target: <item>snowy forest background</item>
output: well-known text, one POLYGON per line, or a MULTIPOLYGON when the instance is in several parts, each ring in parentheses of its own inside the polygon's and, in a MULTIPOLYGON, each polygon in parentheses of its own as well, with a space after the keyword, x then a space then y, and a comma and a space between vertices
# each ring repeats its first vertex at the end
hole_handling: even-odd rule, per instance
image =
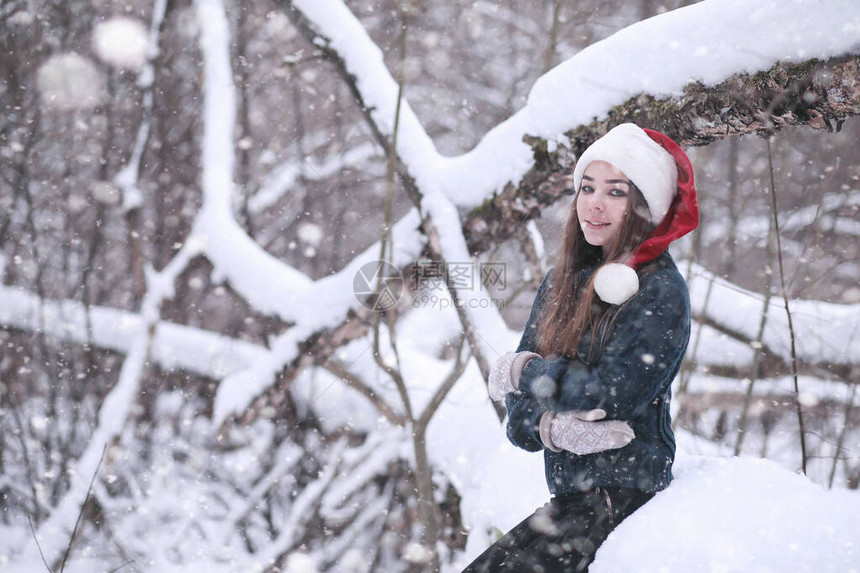
MULTIPOLYGON (((695 323, 686 364, 674 388, 674 419, 682 455, 763 457, 857 503, 860 480, 860 365, 860 121, 860 41, 786 69, 757 56, 721 86, 693 85, 684 97, 728 97, 720 124, 660 93, 602 102, 581 121, 504 140, 521 125, 508 120, 529 103, 536 127, 583 104, 575 97, 549 98, 532 87, 552 68, 636 22, 681 8, 686 2, 587 0, 428 2, 401 0, 240 1, 236 0, 2 0, 0 18, 0 569, 28 571, 455 571, 547 497, 540 460, 506 445, 501 412, 487 398, 484 374, 498 355, 514 348, 540 279, 551 265, 571 200, 564 180, 575 154, 615 121, 633 116, 685 143, 695 166, 702 217, 700 229, 672 249, 691 287, 695 323), (401 272, 397 303, 355 298, 367 265, 384 259, 401 272), (770 103, 743 99, 750 87, 772 91, 770 103), (791 90, 805 104, 786 109, 782 101, 791 90), (735 108, 755 111, 748 122, 735 108)), ((859 7, 837 1, 840 16, 860 38, 859 7)), ((739 12, 743 3, 721 0, 716 9, 739 12)), ((594 78, 594 92, 610 92, 602 76, 594 78)))

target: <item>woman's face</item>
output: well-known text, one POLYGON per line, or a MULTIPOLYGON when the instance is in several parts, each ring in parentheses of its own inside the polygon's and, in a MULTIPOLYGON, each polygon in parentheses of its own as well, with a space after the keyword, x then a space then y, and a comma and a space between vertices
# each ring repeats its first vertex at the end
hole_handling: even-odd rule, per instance
POLYGON ((576 202, 577 217, 585 238, 590 245, 604 247, 610 245, 618 236, 623 223, 633 189, 630 180, 619 170, 609 163, 602 161, 593 161, 585 168, 576 202))

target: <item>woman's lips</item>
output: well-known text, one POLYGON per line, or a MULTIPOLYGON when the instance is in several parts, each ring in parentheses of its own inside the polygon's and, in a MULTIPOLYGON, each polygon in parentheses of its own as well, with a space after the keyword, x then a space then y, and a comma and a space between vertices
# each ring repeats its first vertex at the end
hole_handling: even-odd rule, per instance
POLYGON ((607 226, 611 224, 607 222, 595 222, 597 221, 586 220, 586 223, 590 226, 598 228, 602 228, 607 226))

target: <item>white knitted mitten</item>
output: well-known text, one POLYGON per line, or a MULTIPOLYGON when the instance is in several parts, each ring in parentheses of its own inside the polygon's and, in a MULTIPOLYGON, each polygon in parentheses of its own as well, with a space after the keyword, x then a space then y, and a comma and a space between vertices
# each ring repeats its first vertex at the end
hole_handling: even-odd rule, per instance
POLYGON ((599 421, 607 415, 601 408, 588 411, 572 411, 556 412, 548 411, 543 414, 539 423, 539 431, 541 440, 546 448, 556 451, 565 450, 578 455, 584 455, 624 447, 636 436, 627 422, 619 420, 599 421))
POLYGON ((518 382, 523 369, 530 359, 540 356, 532 352, 525 351, 517 353, 507 352, 499 358, 491 369, 488 379, 488 386, 490 397, 495 401, 500 401, 510 392, 516 391, 518 382))

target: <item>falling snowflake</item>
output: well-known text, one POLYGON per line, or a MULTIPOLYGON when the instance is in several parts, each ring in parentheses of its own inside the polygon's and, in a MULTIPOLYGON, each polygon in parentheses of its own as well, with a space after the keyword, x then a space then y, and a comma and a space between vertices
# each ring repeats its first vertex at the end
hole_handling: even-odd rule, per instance
POLYGON ((37 83, 42 102, 46 107, 59 111, 68 111, 80 109, 91 109, 101 102, 105 91, 103 78, 92 61, 73 52, 52 56, 39 69, 37 76, 37 83))
POLYGON ((319 225, 308 222, 304 222, 299 227, 297 231, 298 237, 304 242, 316 247, 321 243, 323 236, 323 232, 319 225))
POLYGON ((146 62, 148 50, 147 30, 142 23, 134 19, 123 17, 117 17, 98 24, 95 28, 93 34, 93 47, 99 58, 108 65, 121 69, 136 71, 140 70, 146 62))

